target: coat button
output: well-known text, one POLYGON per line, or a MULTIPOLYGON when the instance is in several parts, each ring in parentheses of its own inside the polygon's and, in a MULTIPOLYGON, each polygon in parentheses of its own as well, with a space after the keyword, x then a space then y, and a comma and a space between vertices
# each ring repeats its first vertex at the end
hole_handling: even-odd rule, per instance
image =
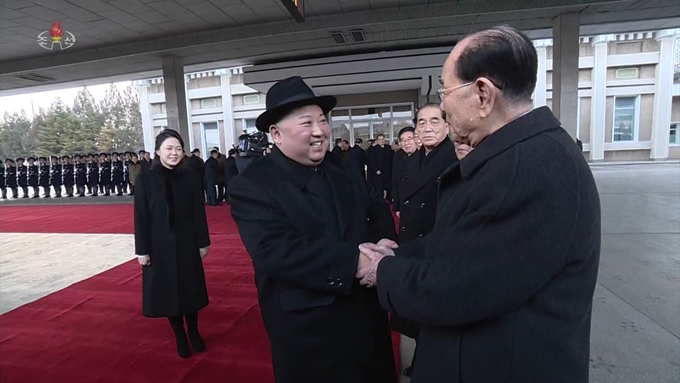
POLYGON ((339 286, 342 286, 343 284, 343 282, 341 278, 337 278, 336 280, 336 284, 339 286))
POLYGON ((423 237, 423 234, 418 234, 418 237, 423 237))
POLYGON ((329 278, 327 281, 330 286, 335 285, 335 280, 333 278, 329 278))
POLYGON ((421 203, 420 207, 421 209, 425 207, 427 205, 425 203, 421 203))
POLYGON ((401 232, 405 232, 405 228, 406 229, 403 225, 400 229, 401 232))
POLYGON ((441 179, 441 177, 437 177, 437 182, 439 183, 441 179))
POLYGON ((404 205, 408 205, 410 202, 411 201, 407 200, 404 202, 404 205))

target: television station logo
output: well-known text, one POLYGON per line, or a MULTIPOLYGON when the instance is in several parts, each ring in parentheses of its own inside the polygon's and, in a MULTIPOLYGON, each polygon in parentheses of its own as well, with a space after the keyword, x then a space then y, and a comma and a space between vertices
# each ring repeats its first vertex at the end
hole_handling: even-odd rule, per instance
POLYGON ((75 44, 76 40, 75 36, 71 32, 65 31, 62 29, 59 21, 53 23, 52 28, 39 34, 37 40, 38 44, 42 47, 48 50, 65 50, 71 47, 75 44))

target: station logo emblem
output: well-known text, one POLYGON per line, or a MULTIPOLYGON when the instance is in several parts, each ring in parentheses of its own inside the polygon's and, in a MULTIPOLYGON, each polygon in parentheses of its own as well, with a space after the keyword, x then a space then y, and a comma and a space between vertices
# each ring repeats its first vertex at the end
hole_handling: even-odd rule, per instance
POLYGON ((59 21, 53 23, 52 28, 39 34, 37 40, 38 44, 42 47, 48 50, 65 50, 71 47, 75 44, 76 40, 75 36, 71 32, 65 31, 62 29, 59 21))

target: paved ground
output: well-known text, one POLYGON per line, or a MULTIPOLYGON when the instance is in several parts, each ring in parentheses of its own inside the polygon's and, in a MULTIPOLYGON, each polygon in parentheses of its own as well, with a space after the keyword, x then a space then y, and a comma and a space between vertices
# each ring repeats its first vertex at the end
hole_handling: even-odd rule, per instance
MULTIPOLYGON (((678 383, 680 375, 680 164, 650 164, 621 166, 599 166, 593 168, 601 195, 603 236, 599 278, 593 304, 591 359, 591 383, 678 383)), ((132 258, 132 239, 128 236, 117 236, 0 234, 0 313, 32 300, 132 258), (87 249, 97 249, 99 256, 94 260, 87 249)), ((105 202, 104 197, 67 199, 0 201, 0 205, 39 203, 80 203, 105 202)), ((404 366, 410 362, 412 343, 405 338, 402 357, 404 366)), ((130 202, 131 197, 106 197, 106 203, 130 202)))

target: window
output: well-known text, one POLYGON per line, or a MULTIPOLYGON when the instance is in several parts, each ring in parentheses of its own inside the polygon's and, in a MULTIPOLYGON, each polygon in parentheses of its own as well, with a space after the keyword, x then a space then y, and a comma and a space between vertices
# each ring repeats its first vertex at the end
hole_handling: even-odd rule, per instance
POLYGON ((209 108, 213 108, 217 107, 217 100, 214 98, 209 98, 205 99, 201 99, 200 101, 201 107, 202 109, 209 108))
POLYGON ((203 131, 203 153, 206 159, 210 154, 210 150, 214 147, 220 147, 219 133, 218 126, 217 122, 212 122, 208 123, 202 123, 203 131))
POLYGON ((158 136, 166 127, 164 126, 155 126, 154 129, 154 137, 158 136))
POLYGON ((245 119, 243 123, 244 129, 246 133, 250 134, 257 131, 256 123, 256 119, 245 119))
POLYGON ((160 109, 162 114, 165 113, 166 113, 166 105, 165 103, 161 103, 160 105, 160 109))
POLYGON ((614 113, 613 142, 632 141, 637 141, 637 130, 638 120, 637 116, 638 112, 638 97, 616 97, 615 102, 614 113))
POLYGON ((619 79, 633 79, 638 78, 638 68, 621 68, 616 70, 616 78, 619 79))
POLYGON ((255 94, 251 95, 247 95, 243 96, 243 103, 244 105, 253 104, 259 104, 260 102, 260 98, 259 94, 255 94))
POLYGON ((680 139, 678 136, 678 130, 680 130, 680 122, 673 122, 675 123, 671 123, 670 128, 669 143, 671 144, 680 145, 680 139))

